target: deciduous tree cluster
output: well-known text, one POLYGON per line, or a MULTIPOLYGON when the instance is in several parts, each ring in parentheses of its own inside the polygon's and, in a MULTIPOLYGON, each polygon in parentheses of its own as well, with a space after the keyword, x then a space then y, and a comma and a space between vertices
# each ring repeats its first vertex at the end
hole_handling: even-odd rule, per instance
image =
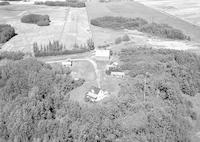
POLYGON ((10 26, 12 25, 0 24, 0 43, 4 43, 11 39, 12 37, 16 35, 15 30, 13 27, 10 26))
POLYGON ((170 26, 165 24, 149 23, 145 20, 141 18, 134 18, 136 19, 130 18, 120 17, 104 16, 106 17, 95 18, 97 19, 92 19, 91 22, 92 25, 101 27, 105 28, 109 28, 117 30, 123 29, 136 30, 156 36, 164 38, 174 39, 185 40, 191 40, 189 36, 187 36, 181 31, 170 26))
POLYGON ((58 41, 52 41, 54 42, 49 42, 48 45, 39 45, 36 43, 33 44, 33 48, 34 54, 36 57, 45 56, 49 56, 66 55, 71 54, 82 53, 86 52, 90 50, 88 47, 75 45, 74 47, 75 48, 71 50, 67 50, 65 46, 61 43, 58 41))
POLYGON ((39 26, 48 26, 50 24, 50 20, 48 15, 44 15, 34 14, 27 14, 29 15, 25 15, 21 18, 21 22, 26 23, 37 24, 39 26))

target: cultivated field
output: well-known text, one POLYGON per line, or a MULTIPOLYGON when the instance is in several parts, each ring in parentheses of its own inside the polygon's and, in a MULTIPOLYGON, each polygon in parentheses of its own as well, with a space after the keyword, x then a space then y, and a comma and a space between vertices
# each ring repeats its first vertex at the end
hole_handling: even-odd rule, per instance
POLYGON ((87 8, 89 15, 89 17, 90 19, 104 16, 110 16, 108 15, 115 16, 132 17, 132 18, 136 17, 140 17, 145 19, 149 21, 149 22, 164 23, 174 27, 175 28, 182 30, 184 33, 192 37, 192 39, 196 41, 200 41, 200 27, 192 25, 192 24, 183 20, 179 19, 178 18, 162 12, 159 12, 159 11, 152 8, 147 7, 144 5, 137 2, 113 2, 107 3, 89 2, 91 3, 87 3, 87 8))
POLYGON ((182 0, 135 0, 137 1, 151 7, 155 8, 159 10, 170 14, 178 17, 192 23, 198 25, 200 25, 200 15, 199 17, 200 9, 200 1, 196 0, 180 1, 182 0))
MULTIPOLYGON (((194 40, 198 42, 200 38, 200 27, 194 26, 191 24, 182 20, 168 15, 147 7, 143 5, 136 2, 113 2, 107 3, 89 2, 91 3, 87 3, 87 8, 89 16, 89 19, 106 16, 119 16, 128 17, 132 18, 139 17, 143 18, 151 22, 163 23, 168 24, 183 31, 185 34, 190 35, 193 39, 194 40)), ((92 28, 94 40, 97 45, 101 45, 109 43, 114 43, 115 39, 120 36, 124 36, 122 35, 127 34, 131 37, 132 41, 132 42, 129 43, 129 46, 138 45, 144 45, 149 47, 160 48, 165 48, 183 50, 192 50, 197 49, 199 48, 199 44, 195 42, 177 41, 167 40, 165 39, 155 38, 139 32, 135 31, 127 31, 129 30, 121 31, 115 31, 98 27, 92 26, 92 28)), ((118 48, 122 49, 120 45, 116 47, 117 46, 110 45, 114 49, 118 48)))
POLYGON ((43 45, 48 44, 49 41, 58 40, 65 45, 67 49, 72 49, 74 44, 76 43, 80 45, 86 44, 88 39, 91 38, 91 33, 86 11, 84 8, 74 8, 58 7, 54 7, 30 5, 21 5, 17 4, 19 5, 15 5, 0 7, 0 18, 0 23, 4 23, 11 24, 15 28, 18 35, 13 38, 2 47, 2 50, 15 51, 32 52, 32 43, 36 42, 43 45), (29 13, 33 13, 38 14, 49 15, 51 21, 50 26, 42 27, 37 26, 37 25, 21 23, 20 19, 23 15, 29 13))

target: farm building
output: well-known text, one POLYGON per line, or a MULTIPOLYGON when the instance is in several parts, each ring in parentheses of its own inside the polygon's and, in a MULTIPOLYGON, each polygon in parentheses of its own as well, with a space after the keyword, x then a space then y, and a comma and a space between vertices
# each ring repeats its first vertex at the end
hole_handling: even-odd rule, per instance
POLYGON ((94 87, 90 87, 92 88, 85 94, 85 98, 90 101, 93 102, 97 102, 101 100, 107 96, 108 94, 108 92, 106 91, 104 91, 99 88, 92 86, 94 87))
POLYGON ((95 50, 95 56, 97 60, 109 60, 110 58, 110 50, 95 50))
POLYGON ((111 77, 112 76, 120 78, 124 78, 125 77, 125 73, 124 72, 116 71, 112 71, 111 73, 111 77))
POLYGON ((113 63, 109 64, 106 66, 106 70, 110 70, 110 68, 117 68, 118 67, 118 63, 116 62, 111 62, 113 63))
POLYGON ((68 60, 62 62, 62 64, 63 66, 68 67, 72 66, 72 60, 68 59, 68 60))

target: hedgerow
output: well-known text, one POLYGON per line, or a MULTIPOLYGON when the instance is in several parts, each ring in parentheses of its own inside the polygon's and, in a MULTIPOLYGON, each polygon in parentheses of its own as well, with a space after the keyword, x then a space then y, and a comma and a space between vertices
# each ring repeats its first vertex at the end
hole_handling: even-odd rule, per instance
POLYGON ((15 52, 3 51, 5 52, 0 52, 0 60, 5 59, 15 60, 19 60, 23 59, 23 58, 25 54, 22 52, 15 52))
POLYGON ((174 39, 183 40, 191 40, 189 36, 187 36, 181 31, 170 26, 165 24, 149 23, 145 20, 141 18, 130 18, 120 17, 104 16, 106 17, 102 17, 94 19, 91 20, 91 24, 95 26, 103 27, 104 28, 108 28, 116 30, 127 29, 132 30, 136 30, 156 36, 164 38, 174 39))
POLYGON ((5 5, 9 5, 11 3, 7 2, 0 2, 0 5, 4 6, 5 5))
POLYGON ((33 4, 38 5, 42 5, 53 6, 57 6, 72 7, 79 7, 77 8, 85 7, 85 3, 84 2, 74 1, 47 1, 43 2, 36 2, 33 4))
POLYGON ((79 47, 77 44, 75 48, 71 50, 67 50, 63 44, 62 44, 58 41, 52 41, 54 42, 49 42, 48 45, 39 45, 36 43, 33 44, 33 48, 34 54, 36 57, 46 56, 50 56, 65 55, 73 54, 82 53, 89 51, 90 51, 90 48, 88 47, 79 47))
POLYGON ((26 23, 37 24, 39 26, 48 26, 50 24, 50 20, 48 15, 44 15, 34 14, 28 14, 30 15, 25 15, 21 18, 21 22, 26 23))

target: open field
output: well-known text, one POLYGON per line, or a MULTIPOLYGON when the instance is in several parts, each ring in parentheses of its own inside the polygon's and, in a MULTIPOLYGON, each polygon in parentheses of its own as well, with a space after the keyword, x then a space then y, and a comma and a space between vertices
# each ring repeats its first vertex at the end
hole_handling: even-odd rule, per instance
POLYGON ((184 2, 180 0, 135 0, 143 4, 157 9, 163 12, 165 12, 178 17, 182 19, 187 21, 196 25, 200 25, 200 15, 199 17, 200 9, 200 1, 196 0, 192 0, 184 1, 184 2))
POLYGON ((200 27, 192 25, 192 24, 183 20, 179 19, 178 18, 165 13, 160 12, 152 8, 147 7, 144 5, 137 2, 113 2, 107 3, 89 2, 91 3, 87 3, 87 9, 89 14, 89 18, 91 19, 99 17, 108 16, 119 16, 128 17, 132 18, 139 17, 143 18, 150 22, 163 23, 167 24, 173 27, 181 30, 187 35, 191 36, 192 39, 196 41, 200 41, 200 27))
POLYGON ((89 15, 89 19, 106 16, 118 16, 129 17, 133 18, 138 17, 144 18, 150 22, 156 22, 160 23, 167 22, 165 23, 171 25, 174 27, 180 29, 188 35, 189 35, 194 38, 196 42, 192 42, 182 41, 176 40, 178 41, 164 39, 156 38, 140 32, 128 30, 120 31, 116 31, 108 29, 92 26, 93 36, 95 42, 97 46, 102 45, 110 44, 112 49, 120 51, 120 49, 124 47, 124 45, 115 45, 114 42, 116 38, 125 35, 123 34, 128 34, 131 39, 131 41, 125 44, 127 45, 125 46, 132 47, 136 45, 140 46, 144 46, 158 48, 164 48, 182 50, 199 50, 199 45, 198 41, 200 41, 197 37, 199 37, 200 35, 200 28, 184 21, 168 15, 147 7, 143 5, 136 2, 119 2, 113 3, 115 2, 106 3, 90 2, 92 3, 87 3, 87 10, 89 15), (198 33, 196 32, 199 31, 198 33))
POLYGON ((3 50, 14 51, 32 52, 32 43, 36 42, 43 45, 48 44, 49 41, 58 40, 65 45, 67 49, 72 49, 74 44, 76 43, 80 45, 86 44, 88 39, 91 38, 91 33, 86 11, 84 8, 77 8, 55 7, 42 6, 30 5, 21 5, 17 4, 19 5, 15 5, 0 7, 0 19, 0 23, 4 23, 11 24, 15 28, 18 35, 13 38, 2 47, 3 50), (49 15, 51 21, 50 26, 42 27, 37 26, 37 25, 21 23, 20 19, 22 15, 32 13, 38 14, 49 15))

